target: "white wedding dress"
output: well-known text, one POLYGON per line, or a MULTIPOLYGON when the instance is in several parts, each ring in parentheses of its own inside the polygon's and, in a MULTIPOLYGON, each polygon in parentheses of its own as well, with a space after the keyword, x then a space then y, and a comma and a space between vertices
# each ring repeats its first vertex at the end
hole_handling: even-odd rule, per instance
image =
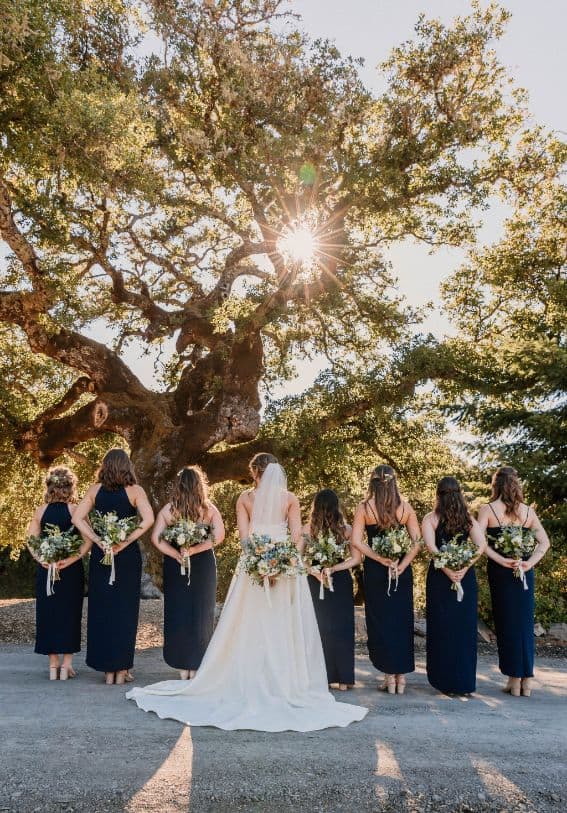
MULTIPOLYGON (((220 619, 198 672, 191 681, 169 680, 129 691, 126 696, 134 700, 141 709, 154 712, 161 718, 174 719, 193 726, 212 726, 227 730, 248 729, 272 732, 291 730, 304 732, 339 726, 343 727, 366 716, 367 708, 336 701, 328 689, 322 646, 306 577, 280 578, 267 594, 263 588, 251 582, 247 574, 236 569, 220 619)), ((288 492, 285 473, 279 464, 269 464, 255 493, 250 531, 280 539, 286 538, 288 528, 283 500, 288 492)))

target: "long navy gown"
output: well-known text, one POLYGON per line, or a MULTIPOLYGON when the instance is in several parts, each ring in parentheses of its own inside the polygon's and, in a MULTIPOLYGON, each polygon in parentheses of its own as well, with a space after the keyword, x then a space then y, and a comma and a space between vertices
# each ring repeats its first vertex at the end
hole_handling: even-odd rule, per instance
MULTIPOLYGON (((474 692, 476 688, 477 642, 477 583, 474 567, 469 568, 461 583, 464 593, 463 601, 457 602, 457 592, 452 589, 452 581, 439 569, 435 569, 432 561, 428 570, 426 586, 426 623, 427 629, 426 646, 427 674, 430 684, 441 692, 447 694, 468 694, 474 692)), ((453 537, 445 531, 440 522, 436 530, 436 544, 438 548, 453 537)), ((468 539, 468 531, 463 531, 463 540, 468 539)))
POLYGON ((343 570, 332 574, 334 592, 326 588, 324 592, 324 599, 320 599, 320 582, 313 576, 307 577, 311 593, 324 653, 328 683, 335 683, 354 685, 354 602, 352 576, 349 570, 343 570))
MULTIPOLYGON (((499 658, 499 667, 502 673, 508 677, 521 678, 533 677, 535 638, 534 640, 535 581, 533 568, 525 574, 528 590, 523 589, 522 579, 515 577, 513 570, 503 567, 488 557, 487 570, 499 658)), ((494 548, 494 541, 502 534, 503 526, 487 528, 488 544, 494 548)))
MULTIPOLYGON (((369 657, 375 668, 387 674, 405 674, 415 671, 414 648, 413 574, 411 566, 407 567, 399 577, 397 591, 393 581, 388 595, 388 568, 372 559, 365 557, 364 564, 365 612, 367 629, 369 657)), ((373 545, 371 541, 385 531, 376 524, 366 525, 369 546, 373 545)))
MULTIPOLYGON (((60 571, 60 580, 55 582, 53 595, 47 596, 46 590, 47 582, 47 569, 38 564, 36 571, 36 633, 35 652, 39 654, 70 654, 79 652, 81 648, 81 623, 84 588, 84 574, 83 561, 79 561, 60 571)), ((71 514, 66 503, 59 502, 48 504, 41 519, 41 532, 47 524, 58 525, 61 531, 67 531, 72 527, 71 514)))
POLYGON ((186 576, 182 575, 179 563, 169 556, 164 556, 163 569, 164 599, 164 638, 163 655, 167 665, 180 670, 198 670, 213 633, 217 584, 216 562, 213 550, 206 550, 191 556, 190 584, 186 576))
MULTIPOLYGON (((115 557, 115 581, 113 585, 109 585, 110 567, 100 564, 104 554, 97 544, 92 546, 89 570, 87 645, 86 664, 95 670, 105 672, 116 672, 133 667, 140 598, 142 560, 138 542, 133 542, 115 557)), ((136 516, 136 508, 130 503, 124 486, 111 492, 101 486, 95 498, 95 510, 104 513, 114 512, 121 518, 136 516)))

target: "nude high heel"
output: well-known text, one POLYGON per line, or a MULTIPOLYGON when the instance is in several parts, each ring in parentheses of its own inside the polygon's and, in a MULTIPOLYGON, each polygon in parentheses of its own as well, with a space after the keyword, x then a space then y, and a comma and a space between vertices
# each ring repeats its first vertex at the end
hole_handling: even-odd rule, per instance
POLYGON ((396 680, 394 675, 384 675, 384 681, 378 689, 382 691, 386 691, 390 694, 396 694, 396 680))
POLYGON ((106 685, 113 685, 115 681, 115 673, 113 672, 107 672, 105 675, 105 681, 106 685))
POLYGON ((49 680, 51 681, 60 679, 59 678, 59 667, 50 667, 49 670, 49 680))
POLYGON ((521 694, 521 678, 509 678, 508 684, 505 690, 515 697, 519 697, 521 694))
POLYGON ((406 685, 406 680, 404 676, 398 676, 396 680, 396 684, 397 692, 398 694, 403 695, 405 691, 406 685))
POLYGON ((179 671, 181 681, 182 680, 188 680, 190 676, 189 670, 184 669, 179 671))
POLYGON ((125 671, 121 671, 116 673, 116 676, 115 683, 119 685, 123 685, 125 682, 126 677, 126 673, 125 671))
POLYGON ((521 692, 523 696, 527 697, 531 697, 532 685, 532 678, 523 678, 521 681, 521 692))

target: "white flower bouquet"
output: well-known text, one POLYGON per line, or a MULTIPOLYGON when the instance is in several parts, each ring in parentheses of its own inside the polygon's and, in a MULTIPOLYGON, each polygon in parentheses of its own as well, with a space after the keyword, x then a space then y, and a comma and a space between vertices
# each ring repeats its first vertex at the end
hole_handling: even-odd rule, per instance
MULTIPOLYGON (((334 534, 320 532, 316 538, 306 535, 304 536, 305 544, 303 555, 303 561, 308 571, 320 573, 325 569, 342 562, 348 557, 349 547, 347 540, 337 540, 334 534)), ((320 585, 319 599, 324 599, 324 590, 326 586, 332 593, 334 590, 332 576, 326 580, 321 578, 320 585)))
MULTIPOLYGON (((469 540, 463 540, 462 534, 458 534, 447 542, 441 545, 438 552, 433 555, 433 564, 436 569, 440 569, 445 567, 455 571, 461 570, 463 568, 469 566, 479 553, 477 545, 473 542, 469 540)), ((457 592, 457 601, 461 602, 465 593, 460 582, 452 582, 451 589, 457 592)))
POLYGON ((371 544, 372 550, 376 552, 379 556, 396 561, 388 570, 388 584, 387 595, 390 595, 392 576, 395 581, 395 592, 398 587, 398 568, 399 560, 412 548, 414 544, 405 527, 401 527, 383 531, 372 539, 371 544))
MULTIPOLYGON (((519 561, 531 555, 537 546, 537 541, 533 531, 521 526, 510 526, 502 527, 502 533, 493 542, 494 549, 505 557, 519 561)), ((519 566, 513 572, 515 577, 521 579, 524 589, 527 590, 528 586, 525 573, 519 566)))
POLYGON ((256 584, 263 585, 269 602, 270 598, 269 593, 270 584, 276 579, 282 577, 293 577, 306 574, 306 570, 298 550, 289 537, 278 542, 265 535, 251 534, 249 538, 243 542, 244 553, 240 561, 240 567, 250 578, 256 584))
POLYGON ((27 544, 37 559, 43 564, 48 564, 46 591, 48 596, 54 595, 54 583, 60 579, 56 563, 61 560, 78 554, 82 543, 82 539, 74 528, 61 532, 60 526, 53 524, 46 524, 42 534, 38 536, 30 536, 27 540, 27 544))
POLYGON ((161 535, 162 539, 177 549, 182 553, 183 559, 181 566, 181 573, 183 576, 187 575, 187 584, 190 585, 191 559, 189 548, 202 543, 213 540, 213 529, 211 524, 202 522, 196 522, 189 519, 181 518, 171 525, 167 527, 161 535))
POLYGON ((115 571, 113 546, 122 544, 128 537, 139 525, 139 517, 133 516, 119 519, 115 512, 110 512, 104 513, 97 511, 93 511, 90 515, 90 521, 93 529, 101 539, 103 546, 104 555, 101 561, 101 564, 112 567, 109 579, 109 584, 113 585, 115 581, 115 571))

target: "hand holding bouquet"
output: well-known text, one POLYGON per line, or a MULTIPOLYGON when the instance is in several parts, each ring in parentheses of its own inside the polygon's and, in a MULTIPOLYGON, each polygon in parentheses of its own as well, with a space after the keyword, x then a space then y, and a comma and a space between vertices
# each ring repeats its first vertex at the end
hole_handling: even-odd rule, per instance
POLYGON ((240 566, 249 576, 253 582, 264 587, 268 601, 271 605, 269 591, 270 586, 278 577, 292 577, 305 574, 306 571, 296 546, 288 536, 285 540, 277 541, 266 535, 251 534, 249 538, 243 542, 244 553, 240 561, 240 566))
POLYGON ((303 560, 308 570, 320 575, 320 589, 319 598, 324 600, 324 591, 326 586, 332 593, 334 590, 332 577, 330 573, 326 578, 324 570, 346 560, 349 549, 347 540, 340 541, 331 533, 320 532, 316 538, 305 535, 305 546, 303 554, 303 560))
POLYGON ((398 584, 398 567, 400 558, 406 554, 413 546, 414 544, 405 527, 393 528, 380 534, 372 539, 371 546, 374 551, 380 556, 393 561, 388 570, 388 586, 387 595, 390 595, 392 576, 395 580, 395 590, 397 590, 398 584))
POLYGON ((182 556, 181 567, 181 575, 185 576, 187 573, 187 584, 190 584, 191 561, 190 560, 191 555, 189 549, 194 546, 200 544, 213 540, 213 528, 209 523, 197 522, 187 519, 181 518, 173 524, 167 527, 161 535, 163 540, 179 550, 182 556))
POLYGON ((27 541, 28 546, 38 560, 48 566, 46 590, 48 596, 54 595, 54 582, 60 579, 57 564, 61 560, 78 554, 81 548, 82 540, 74 528, 62 532, 58 525, 46 524, 41 536, 30 536, 27 541))
POLYGON ((109 580, 109 584, 113 585, 115 581, 114 550, 114 545, 121 545, 128 537, 139 525, 139 520, 137 516, 128 517, 119 519, 115 512, 104 513, 97 511, 93 511, 90 516, 91 526, 100 538, 104 554, 100 564, 112 567, 109 580))
MULTIPOLYGON (((433 554, 433 561, 435 569, 447 568, 454 571, 458 571, 469 566, 478 555, 479 551, 475 543, 469 540, 462 540, 462 534, 458 534, 446 543, 441 545, 439 551, 433 554)), ((457 601, 461 602, 464 596, 464 592, 460 581, 452 582, 451 589, 457 591, 457 601)))
POLYGON ((532 554, 537 545, 537 541, 532 530, 518 526, 507 526, 502 528, 502 532, 499 537, 494 540, 494 549, 506 557, 512 559, 517 562, 517 567, 514 568, 514 576, 521 579, 525 591, 528 590, 528 586, 525 573, 520 564, 524 557, 532 554))

